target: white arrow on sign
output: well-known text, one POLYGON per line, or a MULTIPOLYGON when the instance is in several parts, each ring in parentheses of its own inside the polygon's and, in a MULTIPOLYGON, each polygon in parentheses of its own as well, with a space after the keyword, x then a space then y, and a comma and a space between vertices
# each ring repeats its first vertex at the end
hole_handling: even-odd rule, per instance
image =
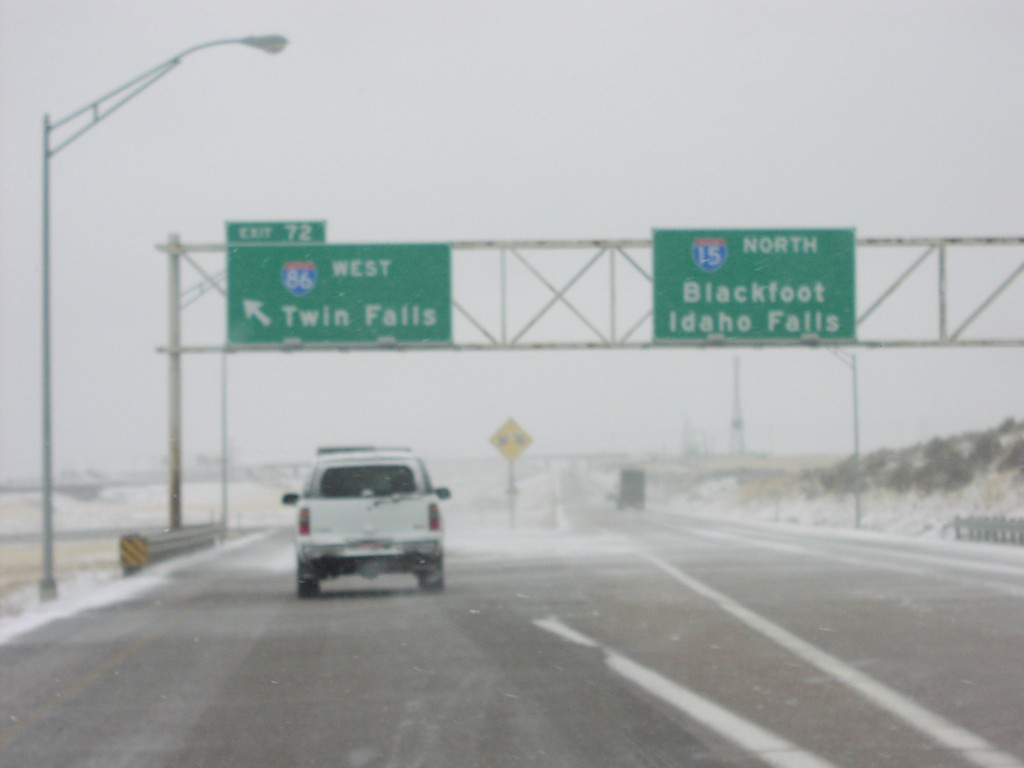
POLYGON ((262 301, 243 299, 245 317, 247 320, 255 318, 265 327, 270 326, 271 320, 262 310, 262 301))

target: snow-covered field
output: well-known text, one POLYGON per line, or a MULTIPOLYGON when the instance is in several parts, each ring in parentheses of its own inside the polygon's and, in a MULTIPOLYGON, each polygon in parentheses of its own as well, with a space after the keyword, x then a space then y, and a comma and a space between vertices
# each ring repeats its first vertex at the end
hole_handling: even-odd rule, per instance
MULTIPOLYGON (((38 494, 0 494, 0 641, 42 621, 105 601, 115 601, 160 583, 162 575, 184 564, 179 560, 160 564, 129 580, 121 577, 117 548, 119 534, 163 527, 167 520, 166 489, 162 486, 112 488, 93 502, 57 495, 54 526, 58 532, 91 530, 102 533, 95 538, 57 541, 54 562, 61 597, 54 603, 40 604, 38 596, 41 564, 41 543, 12 537, 39 532, 42 523, 38 494)), ((619 468, 585 461, 521 459, 517 464, 517 492, 514 511, 509 504, 507 463, 499 459, 436 460, 429 463, 434 484, 451 488, 454 497, 445 504, 446 548, 464 558, 480 559, 547 556, 586 556, 619 552, 629 545, 613 535, 565 536, 566 520, 562 502, 564 472, 571 471, 584 480, 573 487, 587 489, 590 503, 612 506, 619 468)), ((821 496, 809 499, 784 479, 741 483, 733 476, 701 477, 688 468, 661 464, 648 470, 648 507, 661 511, 752 521, 850 529, 854 522, 853 497, 821 496)), ((1008 476, 993 476, 953 494, 924 496, 869 492, 862 499, 863 530, 935 539, 950 537, 949 524, 956 515, 1020 516, 1024 510, 1024 484, 1008 476)), ((294 509, 280 505, 281 494, 296 488, 234 482, 229 489, 229 525, 236 533, 229 547, 244 541, 254 530, 288 528, 293 524, 294 509)), ((213 523, 221 518, 221 489, 217 483, 185 485, 183 507, 185 524, 213 523)), ((291 569, 290 554, 283 567, 291 569)), ((193 558, 214 556, 210 551, 193 558)))
MULTIPOLYGON (((510 533, 507 464, 501 458, 431 462, 430 470, 436 486, 449 486, 455 495, 445 506, 448 547, 464 552, 488 553, 509 552, 539 531, 555 532, 559 525, 558 476, 541 462, 520 461, 517 471, 516 530, 510 533)), ((165 485, 108 488, 97 500, 86 501, 59 494, 55 495, 54 525, 56 533, 96 531, 96 538, 55 541, 54 563, 61 604, 67 605, 92 598, 97 589, 122 580, 117 547, 120 534, 164 528, 168 519, 165 485)), ((39 494, 0 494, 0 616, 8 618, 42 610, 51 611, 54 606, 40 606, 38 594, 41 575, 41 543, 24 538, 41 531, 41 506, 39 494)), ((280 505, 281 494, 298 488, 235 482, 229 486, 229 527, 238 533, 267 528, 287 528, 293 525, 295 509, 280 505)), ((186 484, 183 493, 184 524, 204 524, 219 521, 222 515, 221 486, 216 483, 186 484)), ((142 582, 144 578, 134 577, 124 582, 142 582)), ((146 579, 155 569, 146 569, 146 579)))

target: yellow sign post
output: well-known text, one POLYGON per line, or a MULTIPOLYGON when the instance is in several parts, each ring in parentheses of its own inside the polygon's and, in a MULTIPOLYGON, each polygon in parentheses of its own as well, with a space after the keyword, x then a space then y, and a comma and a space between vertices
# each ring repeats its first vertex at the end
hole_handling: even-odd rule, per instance
POLYGON ((514 464, 516 459, 520 456, 533 441, 529 434, 513 419, 509 418, 505 423, 491 438, 492 445, 509 461, 509 483, 508 488, 510 519, 510 527, 515 528, 515 497, 517 493, 515 482, 514 464))

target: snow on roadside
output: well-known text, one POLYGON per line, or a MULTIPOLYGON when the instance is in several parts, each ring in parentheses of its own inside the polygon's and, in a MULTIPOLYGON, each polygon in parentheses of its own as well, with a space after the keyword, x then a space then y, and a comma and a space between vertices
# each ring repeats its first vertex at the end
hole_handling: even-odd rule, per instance
POLYGON ((116 574, 92 574, 80 572, 59 584, 59 598, 49 602, 41 602, 37 592, 28 598, 18 614, 0 617, 0 645, 8 643, 25 634, 57 620, 69 618, 86 611, 104 607, 136 598, 166 583, 173 572, 222 556, 225 552, 244 547, 267 536, 269 532, 257 532, 228 542, 214 549, 209 549, 184 557, 153 565, 142 573, 128 578, 116 578, 116 574))
POLYGON ((114 580, 117 574, 106 574, 97 578, 97 574, 77 573, 69 579, 59 583, 59 599, 49 602, 39 602, 38 587, 20 592, 15 599, 19 604, 19 610, 11 615, 0 616, 0 645, 5 644, 24 634, 57 620, 69 618, 82 612, 131 599, 159 586, 166 581, 166 576, 149 573, 130 579, 114 580))
MULTIPOLYGON (((159 529, 167 525, 166 485, 144 486, 114 486, 104 490, 96 500, 84 500, 60 494, 54 496, 54 528, 58 536, 54 545, 55 576, 59 586, 59 605, 72 604, 81 596, 95 592, 122 579, 117 549, 119 534, 159 529), (61 533, 95 532, 94 537, 74 540, 59 537, 61 533)), ((42 576, 41 513, 40 494, 0 494, 0 616, 5 617, 58 609, 54 604, 39 605, 39 584, 42 576)), ((230 527, 259 528, 290 525, 293 511, 280 506, 281 489, 254 483, 236 483, 229 487, 230 527)), ((194 483, 185 485, 183 493, 183 516, 185 524, 205 524, 219 520, 221 515, 221 489, 219 483, 194 483)))

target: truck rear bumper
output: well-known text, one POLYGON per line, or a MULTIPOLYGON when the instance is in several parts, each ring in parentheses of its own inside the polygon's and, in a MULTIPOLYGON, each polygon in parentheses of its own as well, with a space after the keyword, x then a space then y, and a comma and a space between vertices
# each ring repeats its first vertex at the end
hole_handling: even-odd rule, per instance
POLYGON ((441 569, 443 560, 443 547, 437 540, 402 544, 400 549, 394 546, 373 548, 331 545, 300 545, 298 549, 299 567, 317 579, 356 574, 372 577, 384 573, 427 573, 441 569))

